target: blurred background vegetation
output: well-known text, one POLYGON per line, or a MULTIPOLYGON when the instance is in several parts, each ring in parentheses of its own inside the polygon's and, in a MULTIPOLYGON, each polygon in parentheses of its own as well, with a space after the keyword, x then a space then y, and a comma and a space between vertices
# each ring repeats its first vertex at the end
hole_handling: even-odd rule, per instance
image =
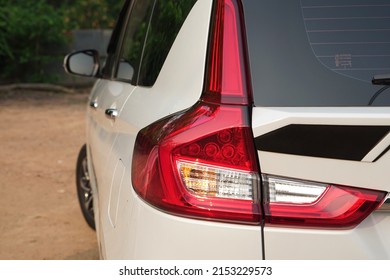
POLYGON ((77 29, 112 29, 118 16, 124 0, 65 0, 61 1, 55 0, 0 0, 0 84, 26 82, 55 82, 56 77, 45 71, 44 65, 57 60, 62 61, 63 55, 58 52, 50 53, 49 49, 56 50, 66 49, 72 39, 71 31, 77 29))

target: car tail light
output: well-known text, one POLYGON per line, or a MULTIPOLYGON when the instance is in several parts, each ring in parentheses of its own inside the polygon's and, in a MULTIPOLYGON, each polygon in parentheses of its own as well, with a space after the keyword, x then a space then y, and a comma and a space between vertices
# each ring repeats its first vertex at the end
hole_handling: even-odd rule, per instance
POLYGON ((137 137, 133 156, 132 175, 134 190, 148 203, 160 209, 173 214, 188 217, 246 224, 261 224, 261 208, 259 188, 260 182, 257 160, 250 123, 252 100, 247 79, 246 58, 242 30, 240 8, 234 0, 221 0, 215 2, 211 28, 207 61, 205 86, 199 102, 189 109, 167 117, 148 126, 140 131, 137 137))
POLYGON ((323 184, 273 176, 263 174, 262 177, 263 184, 268 193, 265 210, 266 223, 276 225, 302 227, 339 228, 350 228, 356 226, 378 207, 386 196, 385 192, 373 190, 328 184, 323 184))
POLYGON ((210 38, 210 50, 208 56, 208 66, 206 70, 206 88, 202 96, 202 100, 223 104, 235 104, 248 105, 253 103, 248 72, 248 64, 246 52, 246 41, 241 8, 235 0, 220 0, 215 2, 212 24, 210 38))
POLYGON ((192 108, 159 121, 141 130, 137 137, 134 153, 132 171, 133 185, 137 193, 147 202, 158 208, 177 215, 197 218, 249 224, 260 224, 260 217, 259 178, 251 128, 248 125, 247 108, 240 106, 208 104, 200 101, 192 108))

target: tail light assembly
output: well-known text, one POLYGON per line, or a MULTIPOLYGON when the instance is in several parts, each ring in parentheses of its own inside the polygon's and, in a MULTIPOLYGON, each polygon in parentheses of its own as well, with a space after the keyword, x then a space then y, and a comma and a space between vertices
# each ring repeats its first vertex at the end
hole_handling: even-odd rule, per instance
POLYGON ((265 204, 265 220, 267 224, 272 225, 329 229, 334 228, 345 229, 354 227, 359 224, 369 215, 380 206, 386 196, 386 192, 367 189, 312 182, 263 174, 262 178, 264 190, 267 192, 265 204))
POLYGON ((253 147, 251 129, 242 123, 247 123, 246 110, 241 107, 214 105, 200 102, 189 110, 169 117, 151 125, 141 131, 138 135, 134 152, 132 172, 133 184, 136 191, 145 201, 161 210, 180 216, 245 224, 259 224, 261 220, 260 196, 258 192, 260 180, 253 147))
POLYGON ((242 37, 242 25, 239 5, 233 0, 215 1, 212 20, 204 88, 200 100, 191 108, 158 121, 143 129, 138 133, 133 158, 132 175, 134 190, 148 203, 166 212, 181 216, 243 224, 254 224, 259 225, 261 221, 260 184, 256 151, 254 147, 250 120, 252 101, 246 67, 244 41, 242 37))
POLYGON ((204 89, 199 101, 189 109, 168 116, 144 128, 138 133, 133 154, 132 173, 132 181, 134 189, 145 202, 167 213, 190 218, 250 225, 260 225, 264 223, 273 226, 315 228, 349 228, 357 225, 381 204, 387 193, 379 191, 318 183, 286 178, 260 173, 251 125, 251 118, 253 102, 249 74, 242 9, 237 0, 218 0, 214 2, 209 39, 209 47, 206 65, 204 89))

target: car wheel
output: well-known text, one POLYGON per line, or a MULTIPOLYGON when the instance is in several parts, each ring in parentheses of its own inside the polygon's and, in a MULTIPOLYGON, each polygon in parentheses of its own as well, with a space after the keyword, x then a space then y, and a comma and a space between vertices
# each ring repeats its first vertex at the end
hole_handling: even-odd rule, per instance
POLYGON ((91 187, 87 161, 87 151, 85 143, 80 150, 77 161, 76 172, 76 178, 77 194, 82 213, 86 221, 91 228, 95 229, 93 202, 92 188, 91 187))

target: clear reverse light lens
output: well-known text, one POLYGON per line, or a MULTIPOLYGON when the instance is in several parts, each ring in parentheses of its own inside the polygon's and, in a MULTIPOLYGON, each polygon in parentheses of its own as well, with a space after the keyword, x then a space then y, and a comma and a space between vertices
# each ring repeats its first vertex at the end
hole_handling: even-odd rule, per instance
POLYGON ((253 200, 254 196, 253 192, 257 179, 257 175, 249 172, 245 172, 237 170, 221 168, 203 164, 190 162, 177 161, 177 166, 183 182, 186 188, 196 195, 209 197, 213 197, 248 200, 253 200))
POLYGON ((264 206, 266 223, 276 225, 327 229, 342 228, 352 228, 356 226, 375 210, 379 206, 387 192, 362 188, 329 184, 325 184, 267 175, 262 174, 263 184, 268 195, 267 200, 264 206))
POLYGON ((265 175, 262 176, 264 185, 269 192, 269 203, 284 203, 305 204, 309 204, 314 202, 324 193, 326 189, 326 185, 312 182, 296 181, 288 179, 265 175))

